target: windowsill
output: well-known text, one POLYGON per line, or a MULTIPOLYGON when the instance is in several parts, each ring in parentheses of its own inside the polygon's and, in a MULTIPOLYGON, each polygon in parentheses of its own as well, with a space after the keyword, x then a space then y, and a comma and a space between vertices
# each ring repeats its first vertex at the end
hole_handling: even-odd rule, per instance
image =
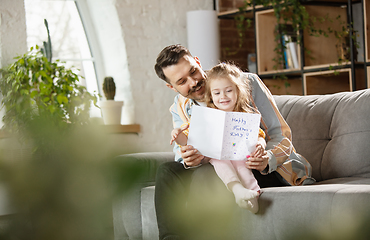
POLYGON ((7 138, 11 137, 10 136, 8 133, 3 130, 0 130, 0 139, 7 138))
POLYGON ((103 125, 104 131, 106 131, 108 133, 139 133, 141 129, 139 124, 130 124, 126 125, 103 125))
MULTIPOLYGON (((120 134, 129 133, 139 133, 141 129, 139 124, 129 124, 127 125, 101 125, 103 129, 106 133, 120 134)), ((10 136, 10 134, 2 130, 0 130, 0 139, 7 138, 11 137, 10 136)))

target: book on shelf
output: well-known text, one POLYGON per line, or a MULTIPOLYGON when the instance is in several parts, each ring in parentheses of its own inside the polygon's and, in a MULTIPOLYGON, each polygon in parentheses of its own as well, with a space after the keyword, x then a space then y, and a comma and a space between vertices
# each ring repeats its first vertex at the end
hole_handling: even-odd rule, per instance
POLYGON ((284 25, 281 29, 281 33, 282 49, 284 57, 284 61, 285 65, 284 64, 285 69, 298 69, 299 67, 297 43, 297 35, 294 31, 292 25, 288 24, 284 25))
POLYGON ((297 51, 297 43, 292 41, 292 37, 288 35, 283 35, 285 45, 284 47, 284 51, 286 51, 287 61, 288 65, 288 69, 295 69, 299 68, 298 58, 297 51))
POLYGON ((283 35, 281 40, 282 44, 282 49, 284 60, 284 67, 285 69, 289 69, 288 57, 287 54, 288 54, 286 49, 286 45, 284 36, 283 35))

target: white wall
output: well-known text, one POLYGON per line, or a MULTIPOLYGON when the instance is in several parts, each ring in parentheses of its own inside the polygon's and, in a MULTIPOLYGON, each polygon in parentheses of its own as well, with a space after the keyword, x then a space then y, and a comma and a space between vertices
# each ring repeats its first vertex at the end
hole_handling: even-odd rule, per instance
MULTIPOLYGON (((6 67, 8 65, 13 62, 13 58, 18 55, 25 53, 27 51, 26 36, 26 30, 25 13, 24 4, 23 0, 0 0, 0 68, 6 67)), ((0 109, 0 129, 3 125, 3 122, 1 120, 4 114, 4 109, 0 109)))
MULTIPOLYGON (((112 134, 111 139, 117 154, 129 152, 173 151, 169 143, 172 126, 171 116, 168 110, 176 93, 166 87, 164 81, 157 77, 154 70, 155 59, 160 51, 167 45, 179 43, 187 47, 186 24, 186 12, 194 10, 213 10, 213 1, 207 0, 85 0, 89 8, 91 18, 96 20, 99 13, 103 6, 112 13, 111 20, 117 19, 119 24, 102 24, 104 29, 96 29, 99 44, 108 44, 116 46, 117 52, 104 51, 100 58, 105 60, 105 75, 112 75, 112 69, 111 65, 106 66, 109 59, 117 62, 123 69, 128 68, 128 74, 120 74, 129 80, 118 84, 121 89, 119 98, 125 98, 125 93, 131 93, 132 102, 126 103, 126 107, 131 108, 134 113, 133 121, 141 126, 141 134, 112 134), (114 38, 104 43, 103 37, 98 32, 114 31, 114 38), (105 29, 110 26, 120 26, 122 29, 105 29)), ((25 21, 23 0, 0 0, 0 15, 1 19, 0 28, 0 63, 11 61, 12 57, 27 51, 24 21, 25 21)))
POLYGON ((4 67, 12 62, 14 57, 20 54, 24 54, 27 50, 26 39, 25 13, 23 0, 0 0, 0 68, 4 67))
POLYGON ((126 47, 128 66, 130 74, 130 80, 131 90, 135 106, 135 122, 141 125, 142 131, 139 135, 118 135, 114 136, 118 148, 122 147, 123 150, 126 147, 135 151, 172 151, 172 147, 169 145, 170 133, 172 126, 171 115, 168 110, 173 101, 175 93, 166 87, 164 81, 158 78, 155 73, 154 68, 155 60, 159 52, 167 45, 179 43, 187 47, 186 18, 186 12, 193 10, 209 10, 213 9, 213 1, 207 0, 117 0, 115 4, 119 18, 126 47))

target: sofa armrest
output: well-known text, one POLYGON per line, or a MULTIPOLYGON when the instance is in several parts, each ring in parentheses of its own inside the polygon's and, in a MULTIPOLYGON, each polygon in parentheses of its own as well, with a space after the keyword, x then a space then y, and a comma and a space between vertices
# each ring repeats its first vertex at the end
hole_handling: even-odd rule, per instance
POLYGON ((145 153, 140 153, 126 154, 118 156, 113 159, 118 168, 121 167, 125 171, 121 174, 130 174, 130 179, 122 175, 122 181, 129 179, 135 183, 130 188, 125 190, 123 195, 116 198, 113 204, 113 214, 114 232, 115 240, 138 239, 142 239, 142 230, 141 197, 141 189, 150 186, 154 186, 157 168, 162 163, 170 161, 174 161, 174 153, 170 152, 149 152, 145 153))

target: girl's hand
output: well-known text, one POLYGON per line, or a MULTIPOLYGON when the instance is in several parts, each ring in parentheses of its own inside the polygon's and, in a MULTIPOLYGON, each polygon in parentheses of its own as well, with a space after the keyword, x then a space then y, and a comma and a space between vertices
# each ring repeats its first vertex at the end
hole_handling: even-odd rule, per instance
POLYGON ((264 147, 259 142, 256 146, 256 150, 250 155, 253 157, 262 157, 265 153, 266 152, 264 147))
POLYGON ((172 145, 173 142, 177 139, 178 135, 182 132, 181 128, 176 128, 172 130, 171 135, 170 145, 172 145))
POLYGON ((247 157, 246 167, 249 169, 255 169, 259 171, 263 171, 267 166, 269 157, 268 158, 267 152, 264 147, 264 146, 259 143, 256 146, 256 150, 250 155, 252 156, 247 157))
POLYGON ((180 133, 181 133, 185 130, 189 128, 189 124, 186 124, 186 125, 180 128, 176 128, 172 130, 171 135, 170 145, 172 145, 172 143, 176 140, 180 133))

